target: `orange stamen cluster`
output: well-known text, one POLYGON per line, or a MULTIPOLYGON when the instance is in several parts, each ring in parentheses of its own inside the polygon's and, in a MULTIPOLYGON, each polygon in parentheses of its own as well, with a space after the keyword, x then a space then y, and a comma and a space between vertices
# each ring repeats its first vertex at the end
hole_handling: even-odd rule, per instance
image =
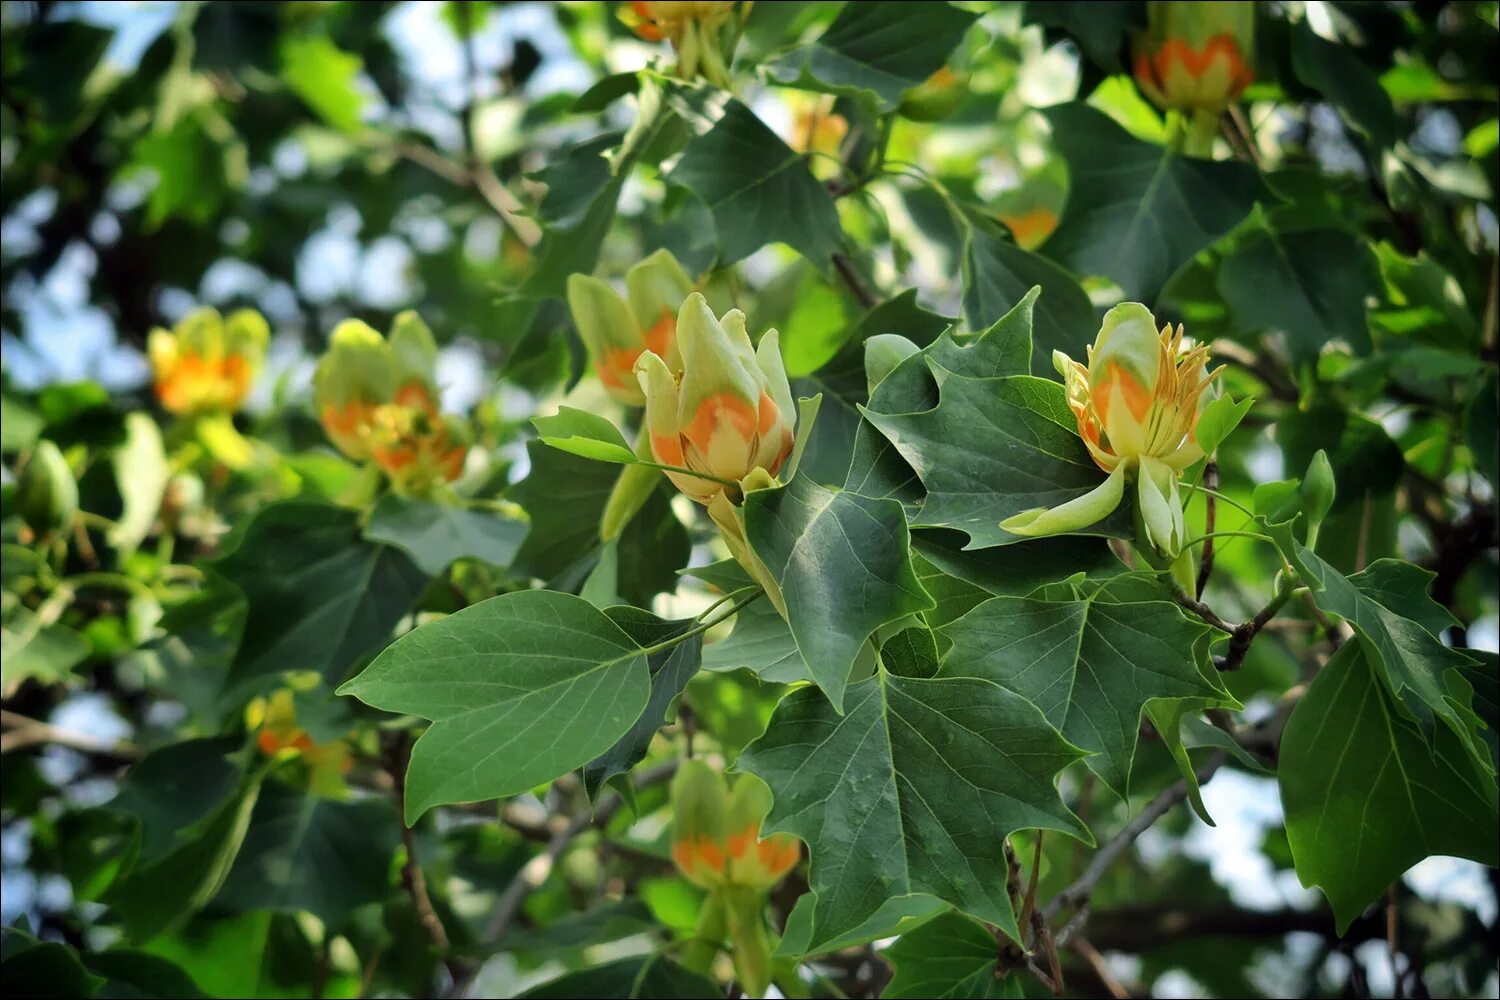
POLYGON ((1223 367, 1206 372, 1209 348, 1202 344, 1184 347, 1184 333, 1181 324, 1174 330, 1169 324, 1161 328, 1155 388, 1147 389, 1134 374, 1117 362, 1105 363, 1102 371, 1095 371, 1095 347, 1088 347, 1088 365, 1071 362, 1072 370, 1067 379, 1068 404, 1078 422, 1078 430, 1098 465, 1110 472, 1124 459, 1141 456, 1123 453, 1116 443, 1110 441, 1106 429, 1111 423, 1111 407, 1117 391, 1134 421, 1143 427, 1143 455, 1166 459, 1193 444, 1203 394, 1222 372, 1223 367))

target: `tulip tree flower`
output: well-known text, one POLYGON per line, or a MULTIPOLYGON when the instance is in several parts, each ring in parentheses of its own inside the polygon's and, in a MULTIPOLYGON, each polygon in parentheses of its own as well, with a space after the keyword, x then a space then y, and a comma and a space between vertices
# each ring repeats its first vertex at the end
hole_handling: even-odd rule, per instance
POLYGON ((1215 2, 1153 2, 1148 5, 1148 31, 1137 39, 1134 48, 1134 76, 1143 93, 1160 108, 1185 112, 1201 112, 1216 117, 1237 99, 1254 77, 1252 66, 1255 5, 1247 0, 1219 0, 1215 2))
POLYGON ((732 948, 737 975, 751 996, 762 995, 770 982, 770 950, 763 921, 767 894, 801 858, 798 840, 784 833, 762 838, 760 827, 772 803, 768 786, 752 775, 738 775, 728 784, 723 774, 702 760, 684 760, 672 782, 672 859, 685 879, 709 892, 694 939, 696 944, 683 958, 688 965, 707 968, 717 950, 717 942, 727 940, 732 948))
POLYGON ((783 617, 786 611, 778 585, 747 543, 740 504, 746 491, 770 487, 793 449, 796 416, 775 329, 767 332, 753 348, 740 310, 732 310, 716 319, 701 293, 692 293, 683 304, 676 323, 683 372, 677 377, 661 357, 648 350, 635 366, 646 398, 646 422, 653 461, 678 471, 665 472, 676 487, 694 501, 706 506, 735 558, 760 583, 783 617))
POLYGON ((241 407, 263 362, 269 338, 268 324, 258 312, 245 308, 223 318, 216 309, 202 308, 192 311, 170 331, 157 327, 148 337, 148 352, 156 394, 164 409, 181 416, 233 412, 241 407))
POLYGON ((676 339, 677 314, 685 298, 693 291, 694 284, 674 256, 663 248, 631 267, 625 276, 626 296, 622 296, 604 280, 585 274, 570 275, 567 285, 567 300, 572 317, 590 355, 596 373, 610 396, 626 406, 644 406, 645 398, 633 369, 642 352, 649 351, 664 359, 673 372, 681 368, 676 339))
POLYGON ((675 75, 691 80, 701 74, 708 82, 727 89, 729 80, 721 39, 721 30, 728 20, 735 6, 733 0, 636 0, 629 5, 629 22, 638 36, 649 41, 669 41, 679 57, 675 75))
POLYGON ((438 484, 458 478, 468 449, 468 427, 461 418, 439 412, 434 374, 436 347, 429 329, 413 311, 397 315, 389 341, 360 320, 345 320, 334 330, 328 350, 320 360, 314 375, 315 400, 320 421, 333 444, 350 459, 372 462, 386 473, 398 493, 427 494, 438 484))
POLYGON ((298 759, 307 765, 309 786, 314 793, 328 797, 339 798, 348 793, 343 776, 352 768, 353 758, 349 746, 341 740, 324 743, 315 742, 309 732, 298 724, 294 692, 288 689, 280 689, 268 697, 254 698, 245 709, 246 727, 256 733, 256 748, 266 757, 289 760, 298 759))
POLYGON ((1035 509, 1016 514, 1000 524, 1013 534, 1031 537, 1079 531, 1103 519, 1120 505, 1127 481, 1134 480, 1145 540, 1158 556, 1169 561, 1177 558, 1185 546, 1184 513, 1178 489, 1178 475, 1205 455, 1196 438, 1199 415, 1208 399, 1207 390, 1223 369, 1206 372, 1207 346, 1184 344, 1182 328, 1158 327, 1150 310, 1138 303, 1124 303, 1108 311, 1085 366, 1056 351, 1053 360, 1066 384, 1068 402, 1088 451, 1109 478, 1089 493, 1052 509, 1035 509))

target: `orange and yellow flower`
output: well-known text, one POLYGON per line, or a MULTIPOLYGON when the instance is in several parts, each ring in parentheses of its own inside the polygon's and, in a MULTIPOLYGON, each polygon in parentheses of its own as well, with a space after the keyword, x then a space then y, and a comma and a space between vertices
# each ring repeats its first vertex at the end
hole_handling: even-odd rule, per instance
POLYGON ((1154 2, 1148 5, 1149 30, 1137 38, 1134 48, 1134 76, 1143 93, 1160 108, 1217 115, 1239 98, 1254 77, 1252 60, 1254 25, 1254 3, 1237 0, 1221 0, 1217 2, 1154 2))
POLYGON ((666 360, 674 371, 681 367, 677 344, 677 313, 695 285, 672 254, 663 248, 631 267, 625 276, 626 296, 622 296, 606 282, 590 275, 574 274, 568 279, 567 300, 571 314, 592 361, 595 372, 610 395, 625 406, 643 406, 646 400, 635 374, 635 364, 646 350, 666 360))
POLYGON ((727 67, 722 49, 721 31, 736 6, 733 0, 634 0, 622 17, 639 37, 648 41, 669 41, 678 55, 676 74, 686 80, 701 75, 718 86, 726 87, 728 83, 727 67))
POLYGON ((1068 403, 1091 457, 1110 476, 1096 490, 1056 508, 1025 511, 1002 522, 1003 529, 1027 537, 1083 530, 1111 513, 1121 502, 1125 480, 1133 478, 1137 484, 1137 501, 1148 542, 1162 557, 1175 558, 1184 544, 1183 511, 1177 484, 1179 474, 1205 456, 1196 438, 1197 424, 1210 388, 1222 369, 1207 371, 1208 347, 1185 342, 1182 328, 1157 327, 1152 313, 1140 303, 1123 303, 1108 312, 1085 365, 1054 351, 1054 363, 1065 382, 1068 403))
POLYGON ((239 310, 224 318, 213 308, 200 308, 190 313, 170 331, 157 327, 148 337, 148 354, 153 374, 155 393, 164 408, 179 415, 234 412, 242 405, 263 362, 270 332, 264 318, 252 309, 239 310))
POLYGON ((337 796, 347 790, 342 777, 352 768, 353 759, 349 746, 341 739, 318 744, 304 727, 298 724, 294 691, 282 688, 267 698, 256 698, 246 707, 246 725, 254 732, 257 749, 266 757, 302 760, 308 767, 309 785, 318 794, 337 796))
POLYGON ((397 492, 427 494, 437 485, 459 477, 469 445, 467 424, 459 417, 440 412, 434 376, 436 345, 428 328, 413 311, 397 315, 389 340, 361 321, 348 319, 337 326, 314 375, 315 401, 320 420, 331 441, 350 459, 372 462, 386 474, 397 492))
POLYGON ((769 890, 801 859, 800 845, 795 838, 784 833, 761 837, 761 825, 772 801, 768 788, 759 779, 741 774, 728 786, 724 775, 701 760, 685 760, 674 779, 672 787, 673 819, 672 858, 685 878, 706 889, 728 886, 769 890))
POLYGON ((676 324, 683 371, 678 377, 660 356, 650 351, 643 353, 635 366, 645 398, 651 449, 656 462, 686 471, 667 473, 672 482, 694 501, 706 505, 758 469, 774 477, 792 450, 795 412, 775 329, 764 334, 758 348, 752 347, 741 310, 731 310, 718 320, 701 294, 693 293, 684 301, 676 324))
POLYGON ((740 504, 746 492, 772 486, 794 447, 795 411, 775 329, 765 333, 756 348, 751 345, 742 311, 735 309, 716 319, 702 294, 694 292, 684 302, 676 322, 683 372, 676 376, 661 357, 649 351, 642 354, 636 368, 646 399, 646 428, 651 455, 681 492, 706 507, 731 553, 762 587, 781 615, 787 614, 778 584, 748 543, 740 504))

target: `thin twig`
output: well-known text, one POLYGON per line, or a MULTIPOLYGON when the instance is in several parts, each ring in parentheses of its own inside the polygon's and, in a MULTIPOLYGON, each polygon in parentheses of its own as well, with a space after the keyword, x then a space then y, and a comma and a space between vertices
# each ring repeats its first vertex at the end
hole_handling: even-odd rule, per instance
POLYGON ((834 253, 831 258, 836 272, 861 306, 867 309, 875 306, 879 300, 864 283, 854 268, 852 261, 846 256, 840 253, 834 253))
POLYGON ((1217 498, 1215 494, 1219 486, 1219 471, 1216 459, 1210 457, 1204 468, 1203 484, 1206 488, 1205 497, 1205 514, 1204 541, 1196 587, 1197 593, 1202 595, 1213 571, 1216 521, 1217 498))
MULTIPOLYGON (((585 807, 553 833, 542 853, 531 859, 512 880, 496 902, 495 907, 479 938, 480 945, 492 945, 504 938, 527 897, 545 882, 557 862, 576 838, 586 830, 607 824, 625 803, 619 794, 611 791, 608 797, 600 800, 592 810, 585 807)), ((641 772, 635 780, 635 788, 645 788, 670 780, 675 773, 679 762, 673 759, 641 772)), ((450 996, 466 997, 473 983, 473 973, 463 977, 455 977, 455 984, 450 996)))
POLYGON ((1074 937, 1070 946, 1088 965, 1115 1000, 1129 1000, 1130 992, 1112 973, 1103 957, 1095 947, 1082 937, 1074 937))
POLYGON ((109 758, 124 762, 133 762, 145 755, 142 747, 127 741, 106 741, 81 733, 69 730, 7 710, 0 710, 0 726, 5 730, 0 739, 0 754, 42 744, 57 745, 86 754, 109 758))
POLYGON ((414 833, 405 818, 405 780, 410 757, 410 739, 408 734, 400 732, 391 737, 386 757, 386 768, 391 778, 396 811, 400 822, 406 858, 401 874, 402 884, 411 900, 414 909, 436 952, 445 959, 450 948, 450 942, 445 928, 433 907, 417 851, 414 833))
MULTIPOLYGON (((1188 795, 1188 782, 1184 777, 1164 789, 1110 840, 1099 848, 1082 876, 1056 895, 1041 911, 1042 917, 1049 925, 1064 908, 1080 906, 1088 902, 1099 882, 1111 866, 1134 842, 1140 835, 1188 795)), ((1199 784, 1205 783, 1227 761, 1227 753, 1217 752, 1195 772, 1199 784)), ((1071 922, 1056 938, 1057 947, 1066 946, 1071 935, 1079 930, 1071 922)))

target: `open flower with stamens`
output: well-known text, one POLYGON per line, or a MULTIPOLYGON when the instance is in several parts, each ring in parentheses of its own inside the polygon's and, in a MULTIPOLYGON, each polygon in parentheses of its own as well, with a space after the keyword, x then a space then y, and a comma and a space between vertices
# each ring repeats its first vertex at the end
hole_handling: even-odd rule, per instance
POLYGON ((1064 377, 1069 405, 1090 455, 1110 476, 1092 492, 1055 508, 1025 511, 1002 522, 1001 527, 1015 535, 1040 536, 1083 530, 1118 508, 1127 480, 1136 482, 1137 503, 1147 541, 1160 556, 1170 560, 1178 555, 1185 541, 1183 510, 1177 483, 1179 474, 1204 456, 1196 438, 1197 423, 1210 388, 1222 369, 1207 372, 1208 347, 1185 342, 1182 328, 1158 327, 1150 310, 1138 303, 1124 303, 1108 311, 1085 365, 1054 351, 1054 364, 1064 377))
POLYGON ((1216 0, 1212 2, 1150 2, 1148 6, 1148 31, 1136 40, 1134 51, 1134 76, 1143 93, 1160 108, 1188 112, 1203 112, 1216 116, 1237 99, 1255 76, 1251 67, 1254 27, 1254 3, 1247 0, 1216 0))
POLYGON ((663 358, 673 372, 681 368, 676 336, 677 316, 685 298, 693 291, 693 283, 671 252, 663 248, 631 267, 625 275, 626 294, 622 296, 604 280, 578 273, 568 277, 567 298, 569 308, 601 383, 612 397, 626 406, 644 406, 645 398, 635 374, 635 364, 645 350, 663 358))

